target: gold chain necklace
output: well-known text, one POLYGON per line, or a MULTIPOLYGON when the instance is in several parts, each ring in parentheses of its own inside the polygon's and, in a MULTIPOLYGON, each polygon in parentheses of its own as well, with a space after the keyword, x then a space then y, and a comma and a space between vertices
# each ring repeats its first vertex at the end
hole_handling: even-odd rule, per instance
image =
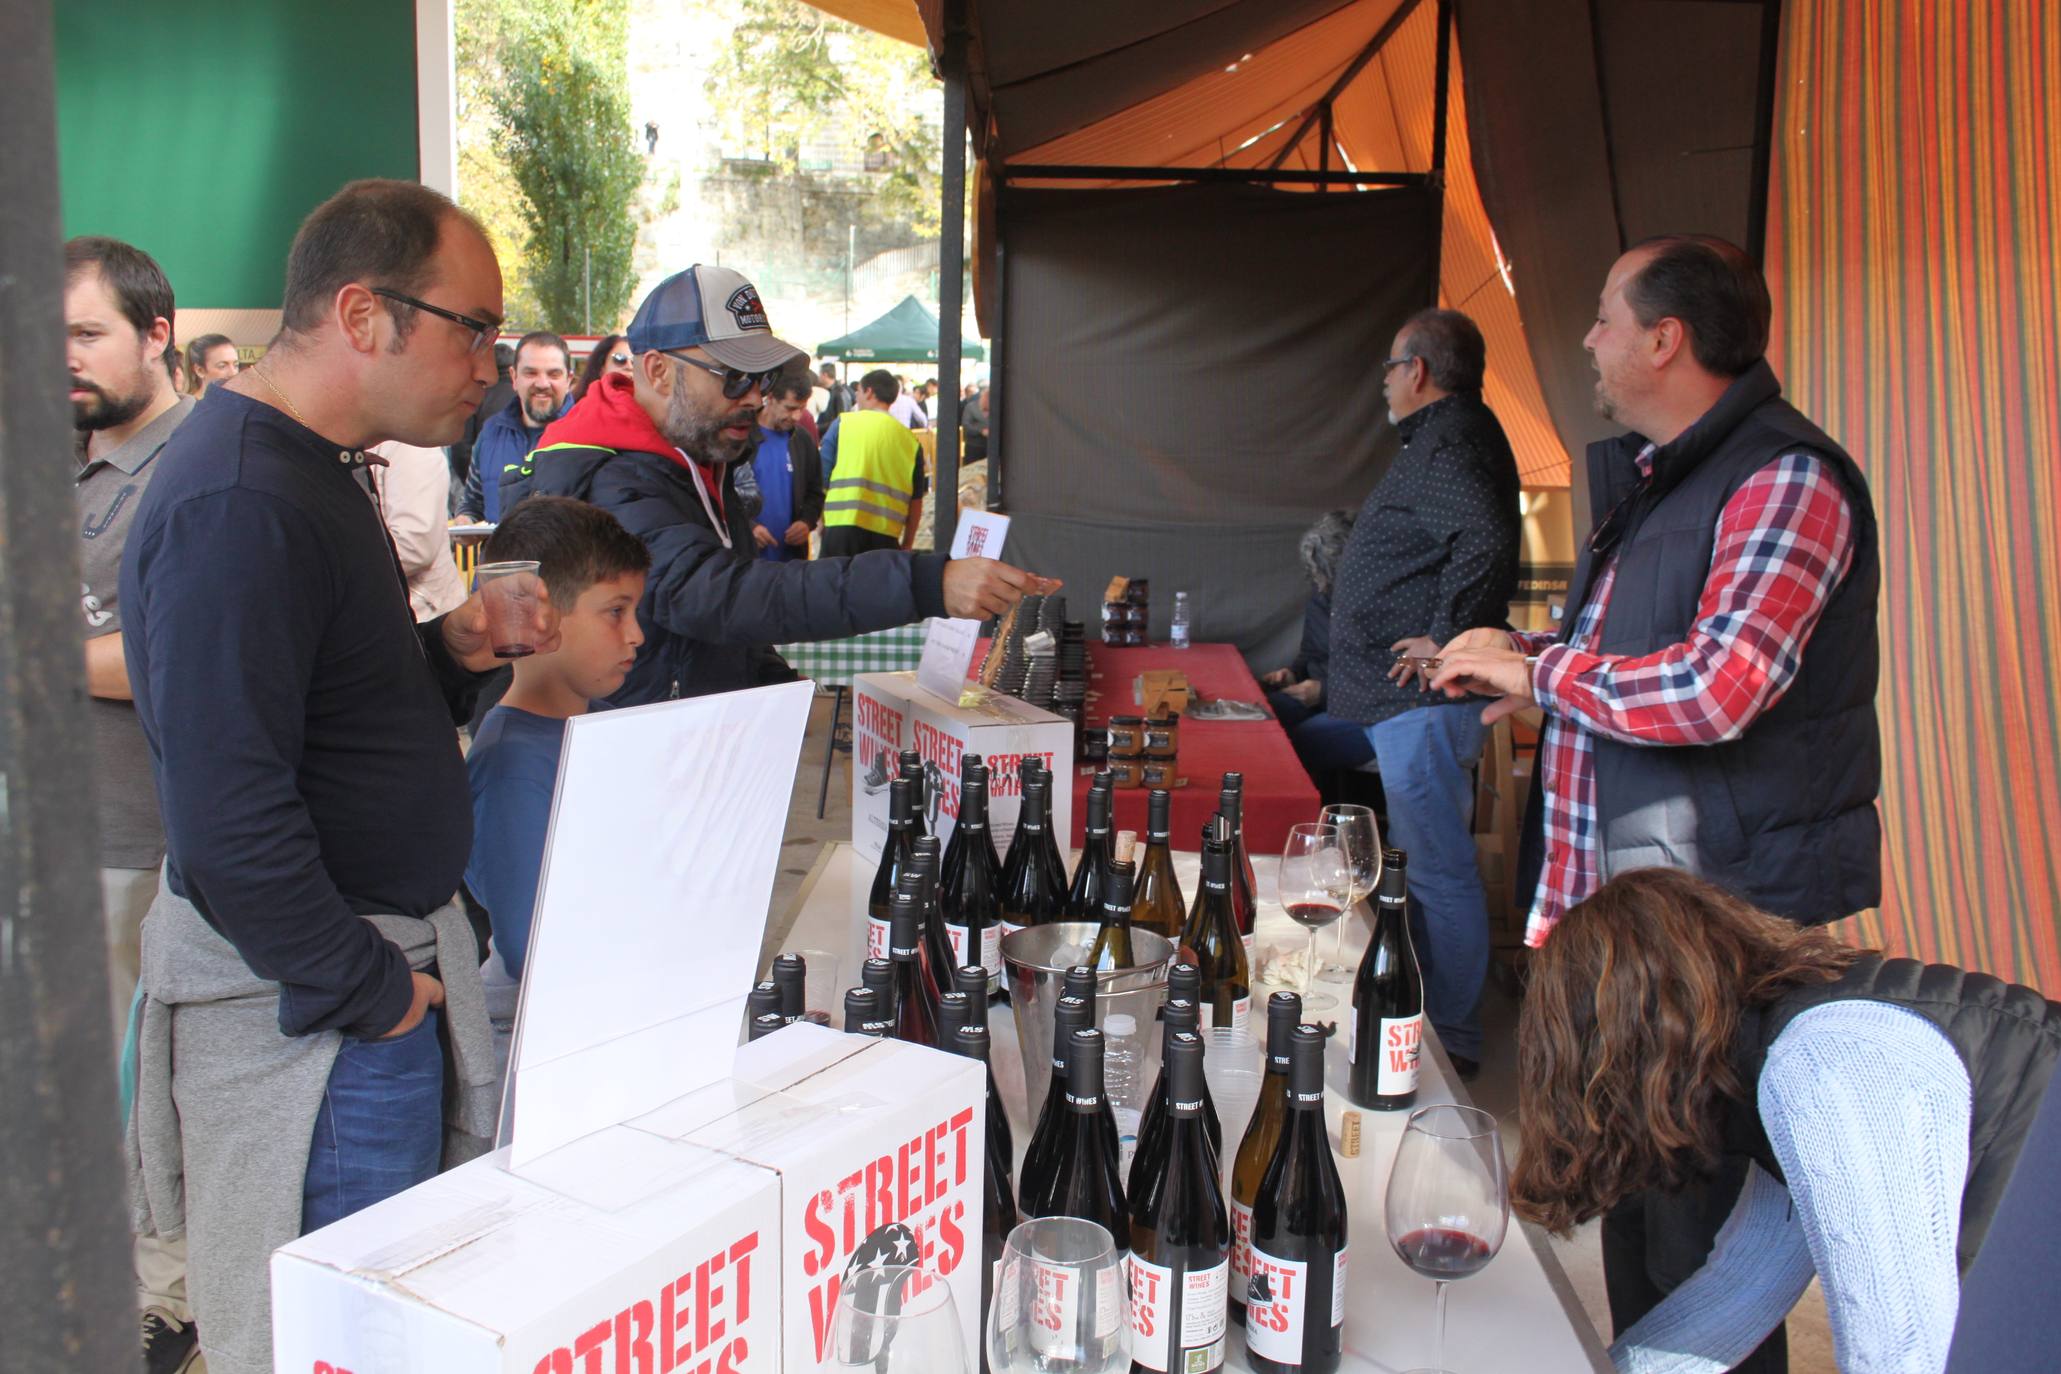
POLYGON ((285 406, 294 419, 306 428, 311 428, 290 399, 267 374, 269 370, 260 365, 253 365, 252 371, 285 406))

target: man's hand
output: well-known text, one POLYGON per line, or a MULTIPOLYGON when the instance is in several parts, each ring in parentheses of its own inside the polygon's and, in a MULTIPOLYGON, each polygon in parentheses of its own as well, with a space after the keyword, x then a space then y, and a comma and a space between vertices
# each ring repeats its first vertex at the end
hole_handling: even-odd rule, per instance
POLYGON ((1485 726, 1533 706, 1531 667, 1524 654, 1508 646, 1508 637, 1503 635, 1503 647, 1449 648, 1441 652, 1442 666, 1429 685, 1454 699, 1475 693, 1499 698, 1481 712, 1485 726))
POLYGON ((1001 616, 1028 594, 1048 594, 1063 585, 1058 581, 1037 576, 996 560, 981 557, 949 560, 943 574, 943 594, 948 616, 960 619, 984 619, 1001 616))
POLYGON ((1259 681, 1261 686, 1272 689, 1288 688, 1295 680, 1294 674, 1291 668, 1280 668, 1262 675, 1259 681))
POLYGON ((1427 690, 1428 674, 1423 673, 1412 659, 1433 659, 1440 655, 1439 645, 1427 636, 1415 636, 1397 640, 1390 649, 1398 658, 1386 675, 1393 681, 1404 685, 1417 680, 1421 692, 1427 690))
MULTIPOLYGON (((441 626, 444 643, 454 660, 469 671, 479 673, 500 666, 506 661, 494 656, 485 607, 480 592, 475 591, 465 603, 445 616, 441 626)), ((533 653, 550 653, 560 646, 560 634, 557 611, 551 604, 548 590, 542 580, 533 574, 519 573, 514 577, 527 579, 531 585, 523 591, 533 596, 532 607, 533 653)))
POLYGON ((1306 707, 1315 708, 1321 699, 1323 688, 1321 682, 1311 679, 1307 679, 1280 689, 1284 695, 1306 707))
POLYGON ((1482 627, 1467 630, 1454 637, 1441 649, 1437 651, 1437 656, 1464 650, 1479 649, 1514 649, 1515 643, 1508 632, 1499 628, 1482 627))
POLYGON ((785 544, 792 547, 806 547, 812 532, 811 525, 796 519, 787 529, 782 540, 785 544))
POLYGON ((752 532, 755 548, 762 550, 775 547, 777 542, 771 532, 764 525, 754 524, 752 532))
POLYGON ((443 1006, 445 999, 444 987, 439 980, 423 972, 412 972, 413 994, 410 1007, 400 1021, 380 1039, 395 1039, 415 1029, 423 1020, 429 1008, 443 1006))

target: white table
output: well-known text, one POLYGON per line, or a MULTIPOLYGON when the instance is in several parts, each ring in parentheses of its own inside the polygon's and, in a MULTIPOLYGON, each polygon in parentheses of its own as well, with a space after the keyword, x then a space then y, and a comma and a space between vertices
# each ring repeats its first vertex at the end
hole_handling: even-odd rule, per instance
MULTIPOLYGON (((1479 1275, 1455 1284, 1448 1300, 1447 1367, 1463 1374, 1609 1374, 1605 1350, 1542 1232, 1516 1218, 1499 1256, 1479 1275)), ((1381 1206, 1389 1172, 1408 1114, 1360 1111, 1361 1155, 1337 1160, 1347 1195, 1351 1261, 1344 1333, 1349 1374, 1390 1374, 1432 1364, 1435 1314, 1432 1283, 1408 1270, 1386 1241, 1381 1206)), ((798 893, 795 919, 783 951, 823 950, 839 957, 841 987, 855 985, 863 957, 865 905, 874 869, 844 842, 828 844, 798 893)), ((1020 1151, 1028 1139, 1023 1079, 1014 1021, 1008 1013, 991 1016, 993 1064, 1020 1151)), ((1275 858, 1254 857, 1259 894, 1257 945, 1263 970, 1271 950, 1299 948, 1307 937, 1274 901, 1275 858)), ((1468 1101, 1428 1025, 1417 1099, 1420 1105, 1468 1101)), ((1327 1119, 1335 1151, 1346 1111, 1344 1036, 1334 1036, 1328 1061, 1327 1119)), ((1184 894, 1193 895, 1199 876, 1199 856, 1176 852, 1173 860, 1184 894)), ((1363 920, 1349 919, 1345 935, 1345 962, 1355 965, 1369 935, 1363 920)), ((1264 997, 1280 985, 1262 982, 1254 991, 1255 1033, 1264 1037, 1264 997)), ((1234 1328, 1228 1369, 1246 1371, 1242 1337, 1234 1328)), ((1225 1122, 1226 1147, 1243 1125, 1225 1122)), ((1336 995, 1349 996, 1349 985, 1325 984, 1336 995)), ((1333 935, 1325 931, 1318 948, 1328 952, 1333 935)), ((1342 1013, 1329 1010, 1311 1019, 1332 1020, 1342 1013)))

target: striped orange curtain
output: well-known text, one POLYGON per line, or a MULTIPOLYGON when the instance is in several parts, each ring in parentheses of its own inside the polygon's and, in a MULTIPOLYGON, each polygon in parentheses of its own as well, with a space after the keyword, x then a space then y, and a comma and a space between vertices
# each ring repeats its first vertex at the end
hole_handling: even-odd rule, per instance
POLYGON ((1768 261, 1777 310, 1777 361, 1793 401, 1847 445, 1869 474, 1882 524, 1886 877, 1883 908, 1862 918, 1859 939, 2025 981, 2061 997, 2061 350, 2061 7, 2050 0, 1792 0, 1785 6, 1768 261))

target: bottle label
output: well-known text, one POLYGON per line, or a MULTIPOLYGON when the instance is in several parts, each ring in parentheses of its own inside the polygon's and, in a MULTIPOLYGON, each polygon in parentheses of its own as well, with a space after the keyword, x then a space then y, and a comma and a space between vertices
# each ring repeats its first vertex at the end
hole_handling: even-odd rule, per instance
POLYGON ((1201 1027, 1207 1029, 1223 1026, 1241 1031, 1247 1028, 1250 1020, 1251 1000, 1249 993, 1233 1002, 1231 1018, 1226 1022, 1219 1022, 1216 1017, 1214 999, 1202 1000, 1199 1010, 1201 1027))
POLYGON ((866 957, 885 959, 889 957, 891 922, 868 916, 867 923, 867 934, 866 957))
POLYGON ((1382 1018, 1379 1023, 1379 1036, 1376 1093, 1381 1096, 1394 1096, 1414 1092, 1417 1086, 1421 1047, 1422 1013, 1406 1018, 1382 1018))
POLYGON ((1002 927, 994 922, 983 927, 981 941, 981 962, 991 978, 998 977, 1002 972, 1002 963, 999 951, 1003 932, 1002 927))
MULTIPOLYGON (((1247 1298, 1247 1342, 1250 1353, 1291 1367, 1303 1364, 1305 1330, 1309 1320, 1307 1285, 1310 1267, 1306 1261, 1284 1259, 1270 1255, 1256 1245, 1251 1248, 1247 1298)), ((1346 1253, 1343 1248, 1332 1258, 1333 1282, 1329 1315, 1331 1327, 1343 1325, 1346 1253)))
POLYGON ((945 928, 952 956, 952 962, 955 969, 963 966, 967 963, 966 950, 968 931, 967 926, 946 922, 945 928))
POLYGON ((1176 1374, 1208 1374, 1222 1366, 1228 1319, 1229 1263, 1181 1274, 1133 1255, 1127 1257, 1131 1301, 1132 1359, 1144 1368, 1176 1374), (1182 1307, 1178 1357, 1170 1370, 1167 1351, 1177 1281, 1181 1289, 1182 1307))
POLYGON ((1010 921, 1004 917, 999 926, 998 944, 1000 938, 1004 938, 1021 930, 1023 926, 1010 921))
MULTIPOLYGON (((1073 1269, 1034 1263, 1030 1329, 1032 1349, 1042 1355, 1070 1349, 1075 1342, 1081 1301, 1079 1272, 1073 1269)), ((1012 1319, 1018 1314, 1005 1308, 1005 1316, 1012 1319)))
POLYGON ((1241 934, 1241 939, 1246 955, 1249 968, 1255 967, 1255 945, 1256 937, 1254 933, 1249 932, 1241 934))
POLYGON ((1239 1202, 1234 1198, 1230 1202, 1231 1239, 1229 1261, 1232 1290, 1237 1295, 1240 1302, 1244 1301, 1250 1275, 1250 1248, 1253 1210, 1250 1205, 1239 1202))

